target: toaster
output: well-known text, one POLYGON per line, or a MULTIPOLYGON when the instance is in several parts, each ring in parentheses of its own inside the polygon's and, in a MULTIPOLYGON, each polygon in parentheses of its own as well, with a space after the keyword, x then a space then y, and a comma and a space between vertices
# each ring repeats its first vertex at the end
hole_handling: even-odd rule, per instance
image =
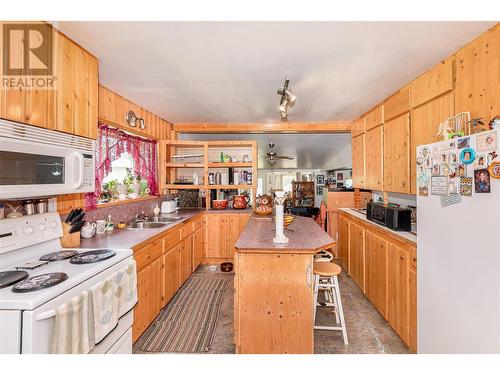
POLYGON ((177 204, 175 201, 171 200, 169 201, 163 201, 161 205, 161 213, 171 213, 176 211, 177 209, 177 204))

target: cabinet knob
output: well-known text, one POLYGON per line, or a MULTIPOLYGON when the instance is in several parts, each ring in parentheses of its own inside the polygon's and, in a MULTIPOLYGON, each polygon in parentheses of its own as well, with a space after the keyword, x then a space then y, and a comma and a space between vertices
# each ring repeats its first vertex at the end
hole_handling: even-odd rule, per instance
POLYGON ((417 261, 416 257, 412 257, 412 259, 415 263, 417 261))
POLYGON ((404 256, 400 256, 400 259, 403 260, 404 260, 404 256))

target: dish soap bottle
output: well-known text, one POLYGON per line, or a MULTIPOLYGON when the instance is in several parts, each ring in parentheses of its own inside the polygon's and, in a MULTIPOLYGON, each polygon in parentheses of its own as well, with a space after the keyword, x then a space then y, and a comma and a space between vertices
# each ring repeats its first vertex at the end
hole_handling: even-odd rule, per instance
POLYGON ((108 218, 106 225, 106 231, 113 231, 114 227, 114 226, 111 214, 110 215, 109 213, 108 218))

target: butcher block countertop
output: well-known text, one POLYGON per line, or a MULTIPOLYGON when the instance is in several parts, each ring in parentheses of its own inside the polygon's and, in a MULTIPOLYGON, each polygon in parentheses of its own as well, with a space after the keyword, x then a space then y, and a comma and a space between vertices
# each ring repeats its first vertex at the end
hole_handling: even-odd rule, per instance
POLYGON ((331 237, 311 218, 295 216, 295 220, 287 228, 291 230, 285 230, 284 235, 289 238, 289 242, 285 244, 277 244, 272 241, 275 236, 275 223, 272 219, 272 216, 259 216, 254 214, 249 221, 239 238, 235 246, 237 252, 303 253, 308 253, 312 254, 324 249, 330 248, 335 244, 335 240, 331 237))

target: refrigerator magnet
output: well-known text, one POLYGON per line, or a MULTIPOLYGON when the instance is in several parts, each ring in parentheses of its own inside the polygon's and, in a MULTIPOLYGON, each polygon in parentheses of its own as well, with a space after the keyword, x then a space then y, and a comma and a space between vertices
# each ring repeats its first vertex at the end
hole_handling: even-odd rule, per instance
POLYGON ((432 173, 431 171, 432 176, 439 176, 440 174, 440 165, 438 164, 433 164, 432 169, 432 173))
POLYGON ((458 164, 458 156, 456 151, 450 151, 449 158, 449 164, 455 165, 458 164))
POLYGON ((450 166, 447 164, 441 164, 440 167, 439 171, 440 171, 439 175, 443 176, 447 176, 450 172, 450 166))
POLYGON ((459 164, 457 168, 457 176, 466 176, 467 174, 467 166, 464 164, 459 164))
POLYGON ((460 195, 470 197, 472 196, 472 177, 468 177, 464 176, 462 177, 460 177, 460 195))
POLYGON ((490 175, 489 171, 486 169, 479 169, 474 171, 474 180, 475 192, 478 193, 491 193, 490 175))
POLYGON ((464 164, 470 164, 474 162, 476 156, 476 152, 472 148, 468 147, 467 148, 463 148, 460 154, 460 161, 464 164))
POLYGON ((496 151, 491 151, 493 152, 488 153, 488 164, 490 164, 494 161, 493 160, 497 158, 498 154, 497 155, 496 151))
POLYGON ((421 153, 424 158, 426 158, 430 157, 430 149, 426 146, 421 149, 421 153))
POLYGON ((496 179, 500 179, 500 162, 498 161, 495 161, 491 162, 488 168, 489 174, 490 172, 490 177, 496 179))
POLYGON ((487 154, 478 154, 475 160, 474 164, 475 168, 480 169, 487 168, 487 154))
POLYGON ((446 176, 432 176, 431 179, 431 194, 434 195, 447 195, 448 193, 448 177, 446 176))
POLYGON ((469 148, 470 146, 470 137, 465 137, 463 138, 459 138, 457 141, 457 148, 460 149, 469 148))
POLYGON ((496 147, 497 140, 496 139, 496 133, 494 132, 486 132, 488 133, 484 133, 478 134, 476 139, 478 152, 485 152, 492 151, 497 148, 496 147))

